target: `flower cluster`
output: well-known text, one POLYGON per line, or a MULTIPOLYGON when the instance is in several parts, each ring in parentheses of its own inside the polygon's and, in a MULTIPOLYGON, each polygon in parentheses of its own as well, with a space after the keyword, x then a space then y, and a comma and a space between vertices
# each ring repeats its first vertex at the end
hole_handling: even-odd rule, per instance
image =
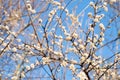
MULTIPOLYGON (((1 4, 0 7, 1 15, 5 11, 5 17, 1 16, 0 27, 0 73, 4 80, 4 76, 10 77, 11 80, 28 79, 49 79, 56 80, 67 79, 69 74, 73 80, 89 80, 93 79, 98 80, 109 80, 111 79, 116 80, 120 80, 119 69, 120 58, 119 49, 119 43, 114 44, 118 40, 120 36, 120 32, 118 32, 118 36, 114 39, 117 36, 109 37, 105 35, 114 35, 109 32, 114 30, 114 23, 109 29, 105 26, 111 24, 118 16, 114 18, 110 22, 104 22, 108 19, 107 14, 111 9, 108 3, 110 2, 111 4, 116 3, 117 0, 103 1, 105 0, 94 0, 94 2, 90 1, 88 5, 85 3, 86 7, 80 11, 79 9, 81 5, 76 5, 72 3, 76 2, 80 0, 73 1, 75 0, 66 1, 62 0, 42 0, 38 2, 37 0, 25 0, 25 6, 23 6, 24 3, 19 0, 15 1, 16 5, 11 7, 13 1, 11 0, 9 2, 3 1, 4 5, 8 3, 7 7, 3 8, 1 4), (117 52, 117 53, 111 56, 111 53, 115 53, 113 52, 117 52), (104 48, 103 51, 101 48, 104 48), (107 47, 107 51, 105 50, 107 47), (108 37, 110 38, 107 40, 108 37), (106 56, 109 55, 110 57, 106 56), (40 75, 35 75, 38 74, 40 75), (113 46, 112 45, 113 42, 113 46)), ((115 15, 110 15, 113 16, 115 15)))
POLYGON ((26 3, 26 7, 28 11, 32 13, 36 13, 36 10, 32 8, 32 7, 29 0, 27 0, 26 3))

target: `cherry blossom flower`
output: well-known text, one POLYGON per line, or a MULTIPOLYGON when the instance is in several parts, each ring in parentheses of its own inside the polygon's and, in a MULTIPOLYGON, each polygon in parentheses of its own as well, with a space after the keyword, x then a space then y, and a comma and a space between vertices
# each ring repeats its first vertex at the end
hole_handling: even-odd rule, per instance
POLYGON ((54 5, 61 6, 61 3, 57 1, 53 1, 52 4, 54 5))
POLYGON ((89 18, 93 18, 91 11, 90 13, 89 11, 88 16, 89 18))
POLYGON ((32 64, 29 66, 33 69, 36 67, 34 66, 36 65, 32 64))
POLYGON ((100 22, 99 26, 102 31, 106 30, 105 29, 104 25, 101 23, 100 22))
POLYGON ((26 69, 29 70, 31 69, 30 66, 26 66, 26 69))
POLYGON ((50 59, 49 57, 43 57, 42 60, 43 60, 43 64, 49 64, 51 60, 50 59))
POLYGON ((16 52, 17 50, 15 46, 13 49, 12 47, 12 51, 16 52))
POLYGON ((93 7, 95 7, 95 6, 94 2, 90 2, 89 5, 93 7))
POLYGON ((81 72, 77 74, 78 75, 76 76, 80 78, 80 80, 88 80, 86 75, 83 71, 79 71, 81 72))
POLYGON ((61 63, 61 66, 65 67, 69 64, 67 62, 63 60, 61 63))
POLYGON ((15 80, 19 79, 18 78, 17 76, 14 76, 10 79, 15 80))
POLYGON ((116 0, 110 0, 111 5, 112 4, 118 1, 116 0))
POLYGON ((40 25, 42 23, 42 19, 40 19, 38 21, 40 25))
POLYGON ((78 38, 78 34, 77 34, 74 32, 72 36, 75 38, 78 38))
POLYGON ((69 41, 73 38, 71 36, 67 36, 66 39, 66 41, 69 41))
POLYGON ((70 64, 69 68, 74 72, 75 72, 75 68, 74 64, 70 64))
POLYGON ((107 12, 108 12, 108 8, 105 6, 103 6, 103 9, 107 12))

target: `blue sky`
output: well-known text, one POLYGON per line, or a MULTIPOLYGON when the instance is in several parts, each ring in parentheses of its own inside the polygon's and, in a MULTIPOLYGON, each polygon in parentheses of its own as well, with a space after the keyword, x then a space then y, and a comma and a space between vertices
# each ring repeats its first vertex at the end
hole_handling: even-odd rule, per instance
MULTIPOLYGON (((87 14, 88 16, 88 12, 93 12, 93 9, 88 6, 90 1, 92 0, 74 0, 67 6, 67 8, 71 14, 72 13, 74 12, 75 15, 80 15, 79 20, 82 21, 82 27, 83 29, 87 29, 89 25, 87 23, 89 22, 88 18, 87 14)), ((119 28, 120 30, 120 27, 117 25, 120 25, 120 23, 114 22, 109 26, 114 26, 111 28, 106 30, 105 35, 105 41, 103 43, 104 45, 107 41, 108 42, 116 38, 117 36, 118 30, 119 28), (116 29, 117 26, 118 29, 116 29)), ((104 47, 96 52, 98 54, 96 55, 101 55, 103 57, 107 58, 114 54, 116 52, 115 45, 116 47, 116 42, 113 42, 111 45, 104 47)), ((108 15, 112 15, 113 11, 111 9, 110 11, 110 7, 107 8, 109 8, 109 12, 101 12, 104 13, 106 16, 102 20, 103 24, 106 26, 108 22, 109 18, 108 15)), ((46 24, 48 18, 47 17, 48 14, 52 7, 51 6, 50 4, 50 10, 49 10, 45 13, 41 14, 41 16, 40 16, 43 20, 43 25, 45 25, 45 22, 46 24)), ((70 70, 66 70, 68 71, 66 77, 67 79, 65 80, 72 80, 72 77, 74 77, 70 75, 72 75, 70 70)), ((77 56, 76 56, 71 52, 70 56, 69 54, 68 57, 70 60, 73 59, 80 60, 75 58, 77 58, 77 56)), ((33 30, 31 26, 24 32, 28 33, 26 35, 30 33, 33 33, 33 30)), ((59 28, 55 30, 58 32, 55 32, 59 35, 63 35, 62 31, 59 28)), ((32 57, 31 59, 30 57, 30 62, 34 63, 36 59, 36 57, 32 57)), ((21 40, 27 42, 28 37, 25 41, 25 38, 24 37, 20 35, 19 38, 23 39, 21 40)), ((99 33, 101 31, 98 28, 98 26, 96 26, 96 30, 95 33, 99 33)), ((60 73, 61 74, 63 74, 64 71, 62 70, 64 70, 63 67, 59 70, 61 70, 60 73)), ((33 76, 35 76, 39 74, 37 73, 39 69, 36 71, 32 71, 36 74, 33 76)), ((24 23, 28 23, 28 18, 27 19, 26 17, 22 19, 26 19, 26 22, 24 23)), ((40 38, 42 35, 39 31, 38 34, 40 38)), ((46 69, 49 73, 49 70, 47 66, 43 67, 46 68, 46 69)), ((63 19, 65 17, 65 13, 63 13, 62 16, 63 19)), ((66 5, 70 0, 65 0, 66 5)), ((65 29, 69 29, 67 27, 67 25, 65 22, 64 25, 67 28, 65 29)), ((65 45, 69 44, 68 42, 67 44, 65 43, 67 42, 63 43, 65 47, 67 46, 65 45)), ((43 73, 45 73, 44 70, 44 69, 40 71, 43 73)), ((56 22, 52 22, 52 25, 56 24, 56 22)), ((61 11, 58 11, 58 14, 61 14, 61 11)), ((41 9, 37 9, 38 12, 41 9)), ((118 17, 117 21, 120 21, 118 17)), ((79 34, 82 36, 85 34, 79 34)), ((120 51, 120 46, 118 48, 120 51)), ((63 50, 64 52, 67 50, 63 50)), ((40 29, 42 29, 41 27, 40 29)), ((50 27, 49 29, 51 29, 50 27)), ((40 56, 39 58, 41 58, 40 56)), ((30 75, 29 73, 28 75, 30 75)))

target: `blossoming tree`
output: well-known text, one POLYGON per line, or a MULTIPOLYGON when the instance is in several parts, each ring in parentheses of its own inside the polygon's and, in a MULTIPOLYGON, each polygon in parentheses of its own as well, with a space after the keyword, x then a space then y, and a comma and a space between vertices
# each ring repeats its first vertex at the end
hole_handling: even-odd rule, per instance
POLYGON ((119 28, 120 20, 119 0, 62 0, 0 0, 0 58, 0 80, 58 80, 119 80, 120 78, 120 48, 119 44, 120 34, 119 28))

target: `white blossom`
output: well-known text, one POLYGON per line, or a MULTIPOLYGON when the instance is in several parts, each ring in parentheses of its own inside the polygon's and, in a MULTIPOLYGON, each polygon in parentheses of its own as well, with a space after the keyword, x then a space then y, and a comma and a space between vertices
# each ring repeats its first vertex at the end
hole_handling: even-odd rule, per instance
POLYGON ((25 62, 28 63, 30 61, 26 58, 25 57, 25 62))
POLYGON ((95 48, 96 49, 97 48, 94 43, 91 42, 90 47, 91 48, 95 48))
POLYGON ((35 68, 35 65, 33 63, 29 66, 33 69, 35 68))
POLYGON ((104 25, 101 23, 100 22, 99 26, 102 31, 106 30, 105 29, 104 25))
POLYGON ((63 54, 60 52, 55 52, 53 53, 59 57, 63 57, 63 54))
POLYGON ((86 59, 86 57, 85 56, 81 56, 80 63, 83 63, 86 59))
POLYGON ((82 44, 80 44, 79 47, 80 49, 84 50, 85 48, 86 47, 82 44))
POLYGON ((68 17, 69 13, 68 9, 65 9, 65 12, 68 17))
POLYGON ((107 2, 102 3, 105 5, 103 6, 107 6, 107 2))
POLYGON ((27 3, 29 4, 26 4, 26 6, 28 10, 32 10, 32 8, 31 4, 27 3))
POLYGON ((77 42, 73 42, 73 45, 77 46, 77 42))
POLYGON ((82 43, 82 40, 80 39, 77 40, 79 41, 77 42, 82 43))
POLYGON ((78 75, 76 76, 80 78, 80 80, 88 80, 86 75, 83 71, 79 71, 81 72, 77 74, 78 75))
POLYGON ((74 33, 73 34, 72 36, 75 38, 78 38, 78 34, 74 33))
POLYGON ((26 69, 29 70, 31 69, 30 66, 26 66, 26 69))
POLYGON ((116 0, 110 0, 111 5, 112 4, 118 1, 116 0))
POLYGON ((77 61, 73 59, 72 58, 71 63, 76 64, 77 62, 77 61))
POLYGON ((65 8, 62 6, 58 6, 58 9, 63 10, 65 8))
POLYGON ((52 17, 49 17, 48 20, 50 23, 52 19, 52 17))
POLYGON ((18 80, 18 77, 16 76, 14 76, 10 79, 14 80, 18 80))
POLYGON ((97 23, 99 22, 99 18, 95 18, 93 21, 97 23))
POLYGON ((99 21, 101 16, 102 15, 97 15, 94 17, 98 18, 99 21))
POLYGON ((70 64, 69 69, 70 69, 74 72, 75 71, 75 67, 74 64, 70 64))
POLYGON ((76 80, 77 79, 73 77, 72 80, 76 80))
POLYGON ((66 67, 68 64, 64 59, 61 63, 61 66, 66 67))
POLYGON ((91 42, 92 40, 92 38, 90 37, 88 37, 87 42, 91 42))
POLYGON ((94 30, 94 28, 90 26, 89 29, 92 33, 94 30))
POLYGON ((73 38, 71 36, 67 36, 65 40, 68 41, 69 41, 73 38))
POLYGON ((90 2, 89 5, 93 7, 95 7, 95 6, 94 2, 90 2))
POLYGON ((89 55, 88 53, 84 53, 83 55, 86 59, 89 55))
POLYGON ((104 36, 104 32, 100 32, 100 35, 103 36, 104 36))
POLYGON ((28 11, 32 13, 36 13, 36 10, 32 8, 31 4, 29 3, 27 3, 26 6, 28 11))
POLYGON ((1 37, 0 36, 0 41, 3 41, 5 39, 1 37))
POLYGON ((72 22, 72 25, 78 23, 78 16, 76 16, 72 14, 69 15, 72 22))
POLYGON ((52 4, 54 5, 61 6, 61 3, 57 1, 53 1, 52 4))
POLYGON ((99 43, 100 42, 104 41, 104 37, 102 37, 99 39, 99 43))
POLYGON ((56 9, 53 9, 53 11, 52 9, 48 15, 50 18, 56 13, 56 9))
POLYGON ((16 47, 13 47, 12 50, 14 52, 18 51, 17 50, 16 47))
POLYGON ((88 58, 85 63, 89 64, 91 62, 90 58, 88 58))
POLYGON ((36 13, 36 10, 34 9, 31 10, 32 13, 36 13))
POLYGON ((41 18, 38 20, 39 24, 43 23, 42 22, 42 19, 41 18))
POLYGON ((43 57, 42 60, 43 60, 43 64, 49 64, 51 60, 50 59, 49 57, 43 57))
POLYGON ((2 42, 2 46, 6 46, 8 44, 4 42, 3 44, 2 42))
POLYGON ((21 42, 21 39, 15 39, 19 42, 21 42))
POLYGON ((13 34, 11 35, 17 36, 17 33, 13 31, 9 33, 13 34))
POLYGON ((89 18, 93 18, 93 16, 91 12, 89 12, 88 15, 89 18))
POLYGON ((96 42, 97 42, 97 39, 95 37, 93 41, 96 42))
POLYGON ((4 29, 9 30, 9 27, 7 25, 3 27, 6 28, 4 29))
POLYGON ((105 6, 103 6, 103 9, 107 12, 108 12, 108 8, 105 6))
POLYGON ((22 78, 26 77, 25 76, 25 72, 22 72, 21 75, 22 78))

